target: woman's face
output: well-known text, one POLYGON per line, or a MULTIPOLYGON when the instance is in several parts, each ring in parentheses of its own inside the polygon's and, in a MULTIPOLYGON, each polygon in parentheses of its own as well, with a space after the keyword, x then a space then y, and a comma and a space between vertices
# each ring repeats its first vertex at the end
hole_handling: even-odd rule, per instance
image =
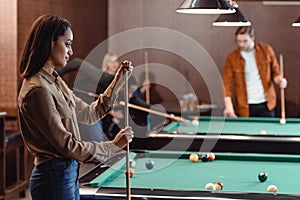
POLYGON ((73 53, 71 45, 72 45, 73 39, 73 34, 70 28, 68 28, 62 36, 59 36, 57 41, 53 41, 50 55, 50 59, 56 67, 62 67, 66 66, 67 62, 68 62, 70 57, 73 53))

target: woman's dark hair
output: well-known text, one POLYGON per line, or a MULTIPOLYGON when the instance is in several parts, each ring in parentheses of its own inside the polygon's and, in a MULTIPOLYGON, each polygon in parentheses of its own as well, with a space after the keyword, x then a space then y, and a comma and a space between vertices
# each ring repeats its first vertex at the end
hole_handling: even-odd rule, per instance
POLYGON ((236 31, 235 35, 237 36, 239 34, 247 34, 251 37, 253 37, 255 33, 254 28, 250 26, 243 26, 239 27, 236 31))
POLYGON ((65 19, 58 16, 44 15, 41 16, 33 23, 24 48, 20 66, 20 73, 23 78, 27 78, 37 73, 44 65, 48 59, 51 53, 52 41, 57 41, 58 37, 64 35, 65 31, 69 28, 71 28, 71 24, 65 19))

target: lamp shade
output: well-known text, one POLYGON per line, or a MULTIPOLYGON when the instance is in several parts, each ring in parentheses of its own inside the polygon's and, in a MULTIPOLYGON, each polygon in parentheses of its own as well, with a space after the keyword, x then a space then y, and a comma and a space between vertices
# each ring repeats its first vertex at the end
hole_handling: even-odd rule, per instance
POLYGON ((234 13, 235 11, 235 9, 229 4, 227 0, 184 0, 180 7, 175 11, 180 13, 195 14, 219 14, 234 13))
POLYGON ((236 12, 231 14, 222 14, 213 22, 213 26, 250 26, 251 24, 251 22, 246 19, 246 18, 241 12, 238 8, 235 8, 236 12))
POLYGON ((291 25, 294 27, 300 27, 300 17, 291 25))

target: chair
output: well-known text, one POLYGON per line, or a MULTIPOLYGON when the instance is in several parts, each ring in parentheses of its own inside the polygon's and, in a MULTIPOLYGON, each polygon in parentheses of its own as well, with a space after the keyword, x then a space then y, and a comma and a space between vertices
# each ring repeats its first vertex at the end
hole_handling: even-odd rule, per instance
POLYGON ((29 186, 29 182, 27 177, 26 160, 28 154, 23 142, 21 135, 19 131, 7 130, 5 129, 6 113, 4 112, 0 112, 0 199, 5 199, 3 200, 9 199, 19 194, 20 197, 25 197, 25 192, 29 186))

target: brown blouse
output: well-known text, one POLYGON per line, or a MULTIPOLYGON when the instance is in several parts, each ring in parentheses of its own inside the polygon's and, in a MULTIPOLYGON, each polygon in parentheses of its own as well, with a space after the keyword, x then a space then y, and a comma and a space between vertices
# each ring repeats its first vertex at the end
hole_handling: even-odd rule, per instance
POLYGON ((77 122, 88 124, 94 124, 106 114, 111 108, 111 103, 113 92, 109 89, 94 102, 89 105, 76 97, 61 78, 57 75, 56 71, 50 70, 43 67, 39 73, 25 80, 24 78, 18 99, 19 117, 21 130, 24 141, 29 150, 35 157, 35 165, 42 163, 54 157, 63 158, 71 158, 82 162, 93 161, 103 161, 120 149, 111 142, 86 142, 81 140, 77 122))

